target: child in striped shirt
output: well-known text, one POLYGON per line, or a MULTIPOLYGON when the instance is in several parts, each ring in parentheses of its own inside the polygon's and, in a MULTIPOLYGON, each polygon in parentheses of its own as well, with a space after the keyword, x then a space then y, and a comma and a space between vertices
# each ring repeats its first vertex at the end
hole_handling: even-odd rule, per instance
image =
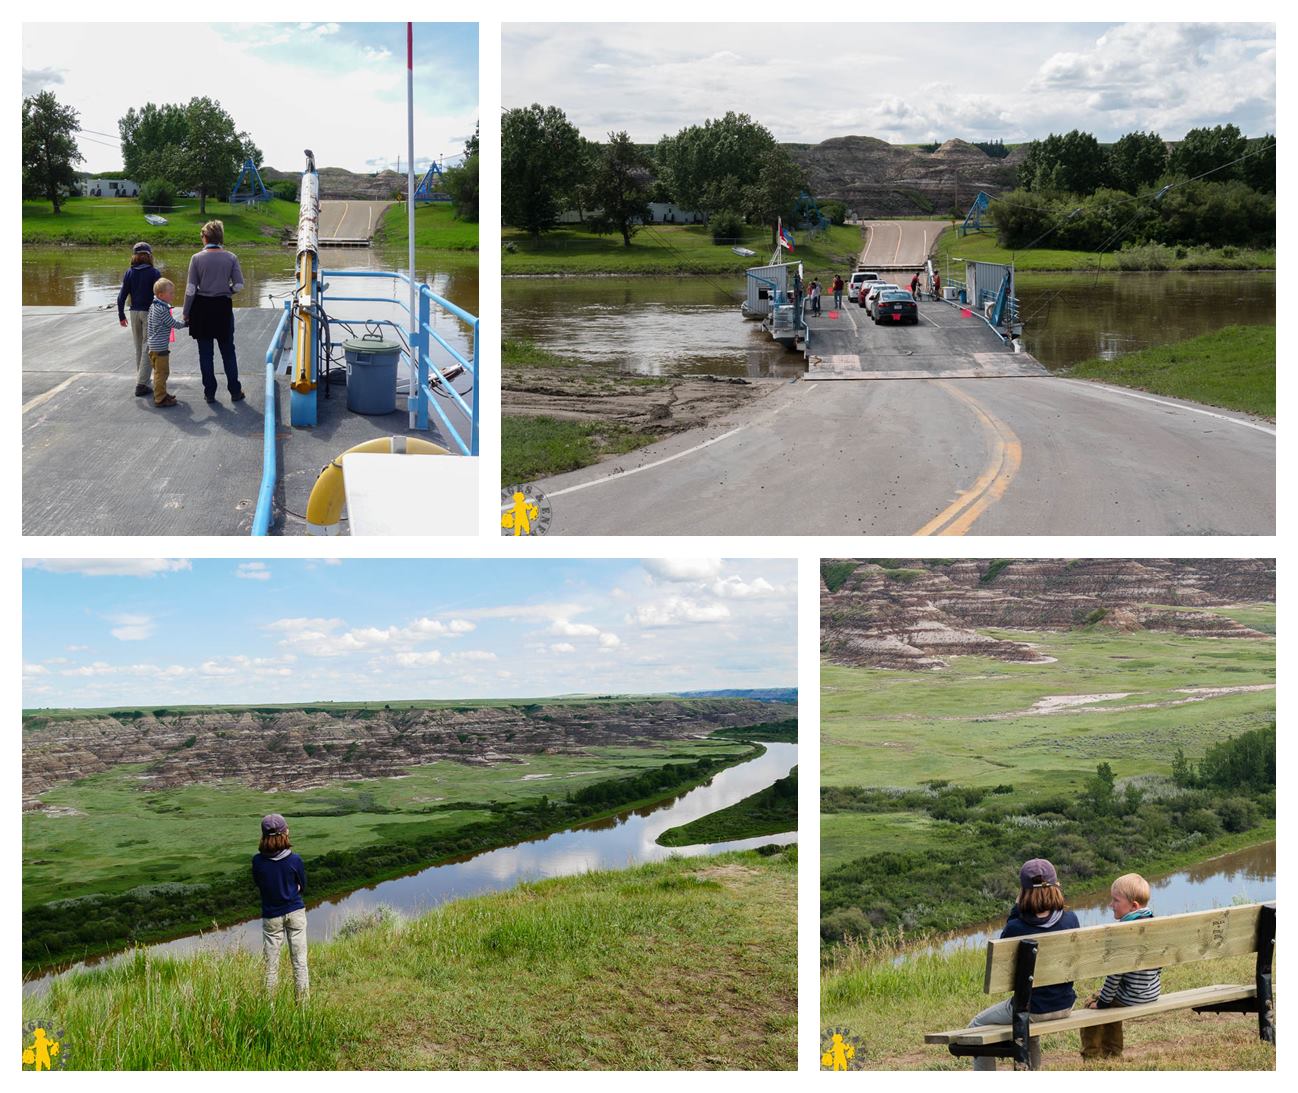
MULTIPOLYGON (((1103 1009, 1130 1006, 1156 1001, 1161 993, 1161 969, 1154 968, 1107 976, 1101 990, 1086 1003, 1086 1007, 1103 1009)), ((1122 923, 1154 917, 1148 906, 1151 888, 1140 874, 1130 873, 1117 878, 1112 885, 1110 906, 1115 919, 1122 923)), ((1124 1045, 1122 1021, 1081 1029, 1081 1053, 1084 1060, 1122 1057, 1124 1045)))
POLYGON ((156 407, 169 407, 177 405, 176 398, 165 389, 169 373, 170 340, 172 329, 184 329, 187 324, 174 318, 171 313, 175 285, 168 278, 159 278, 153 287, 153 301, 148 312, 147 327, 147 345, 152 368, 154 401, 156 407))

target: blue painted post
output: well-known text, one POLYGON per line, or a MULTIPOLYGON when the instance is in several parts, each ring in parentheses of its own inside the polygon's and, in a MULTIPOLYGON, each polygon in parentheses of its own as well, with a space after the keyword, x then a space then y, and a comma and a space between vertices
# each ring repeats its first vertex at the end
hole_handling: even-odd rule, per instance
POLYGON ((475 318, 473 325, 473 332, 474 346, 473 351, 472 430, 470 451, 473 456, 479 456, 479 402, 478 393, 480 389, 479 363, 480 319, 475 318))
POLYGON ((431 325, 431 311, 429 291, 426 285, 419 285, 418 302, 415 326, 411 343, 416 363, 417 395, 411 426, 422 431, 427 431, 429 427, 429 408, 426 390, 429 382, 428 353, 429 337, 426 329, 431 325))

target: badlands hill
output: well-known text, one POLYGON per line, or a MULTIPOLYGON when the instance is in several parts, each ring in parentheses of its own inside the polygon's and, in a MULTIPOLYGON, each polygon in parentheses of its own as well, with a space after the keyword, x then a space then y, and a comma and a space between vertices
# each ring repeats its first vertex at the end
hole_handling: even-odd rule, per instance
POLYGON ((1275 602, 1274 562, 1267 560, 974 560, 942 561, 922 560, 847 560, 822 562, 821 605, 821 647, 823 656, 834 663, 886 668, 943 668, 951 655, 976 654, 1010 660, 1035 661, 1042 658, 1028 643, 1000 639, 983 632, 991 628, 1019 630, 1067 630, 1085 626, 1171 631, 1189 636, 1254 639, 1267 637, 1209 609, 1239 603, 1275 602))

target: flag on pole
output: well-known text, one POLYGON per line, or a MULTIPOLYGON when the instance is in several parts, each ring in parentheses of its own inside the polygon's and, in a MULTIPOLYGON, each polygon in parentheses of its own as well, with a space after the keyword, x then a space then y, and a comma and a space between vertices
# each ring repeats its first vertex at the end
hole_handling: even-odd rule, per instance
POLYGON ((782 217, 777 220, 777 236, 779 245, 791 253, 795 250, 795 242, 792 233, 782 227, 782 217))

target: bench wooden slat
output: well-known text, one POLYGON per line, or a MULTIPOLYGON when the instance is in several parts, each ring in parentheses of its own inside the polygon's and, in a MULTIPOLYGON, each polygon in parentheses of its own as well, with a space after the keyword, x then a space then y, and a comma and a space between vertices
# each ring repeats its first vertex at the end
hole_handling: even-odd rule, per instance
MULTIPOLYGON (((1260 903, 1116 924, 1100 925, 1059 932, 1029 935, 1038 945, 1034 984, 1044 986, 1120 972, 1166 967, 1207 959, 1246 955, 1255 952, 1260 903)), ((1022 938, 989 941, 984 990, 993 994, 1013 991, 1016 949, 1022 938)))
MULTIPOLYGON (((1256 988, 1251 985, 1215 985, 1165 994, 1158 1001, 1134 1006, 1105 1009, 1076 1009, 1066 1018, 1043 1022, 1032 1022, 1030 1028, 1034 1036, 1134 1019, 1171 1011, 1256 997, 1256 988)), ((956 1029, 925 1034, 925 1043, 981 1045, 1012 1040, 1012 1025, 1005 1024, 956 1029)))

